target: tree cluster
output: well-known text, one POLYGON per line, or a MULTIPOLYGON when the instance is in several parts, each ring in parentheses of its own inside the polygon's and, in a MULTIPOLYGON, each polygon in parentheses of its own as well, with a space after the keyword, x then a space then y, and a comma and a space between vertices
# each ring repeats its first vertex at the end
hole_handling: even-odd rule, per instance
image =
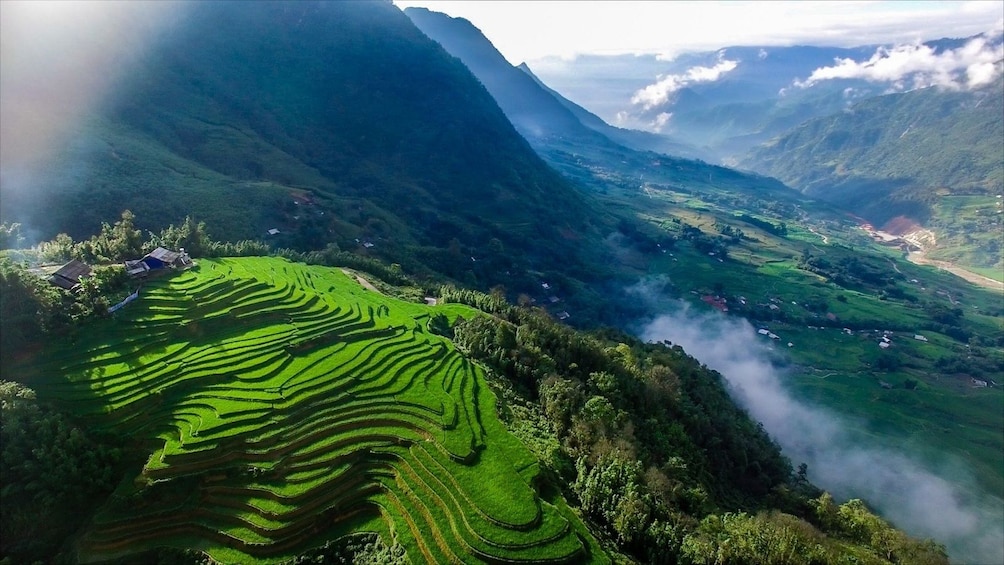
POLYGON ((65 539, 79 524, 96 498, 109 493, 117 481, 116 466, 121 457, 121 452, 54 409, 37 401, 34 391, 16 382, 0 381, 0 468, 4 482, 0 491, 0 505, 3 509, 0 521, 0 556, 23 562, 52 557, 55 549, 62 546, 65 539))
MULTIPOLYGON (((458 321, 453 330, 458 347, 535 398, 560 449, 560 456, 544 462, 563 480, 586 516, 633 556, 651 563, 837 563, 847 544, 862 546, 862 554, 879 564, 909 551, 890 552, 852 536, 846 528, 824 527, 810 500, 820 492, 793 470, 764 430, 730 400, 721 377, 670 344, 645 344, 611 329, 590 336, 555 323, 541 310, 507 305, 500 296, 447 288, 442 290, 443 299, 469 304, 491 314, 458 321)), ((928 542, 922 555, 935 557, 914 562, 944 563, 944 549, 928 542)), ((904 547, 919 543, 898 532, 904 547)))

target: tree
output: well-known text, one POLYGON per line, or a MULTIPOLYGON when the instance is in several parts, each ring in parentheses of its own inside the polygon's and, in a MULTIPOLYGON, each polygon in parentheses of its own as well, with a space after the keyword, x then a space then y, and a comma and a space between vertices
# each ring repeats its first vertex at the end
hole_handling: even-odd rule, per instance
POLYGON ((206 256, 214 246, 212 240, 209 236, 204 222, 197 222, 190 216, 186 216, 184 222, 179 226, 170 225, 162 231, 159 235, 151 234, 151 245, 160 246, 173 250, 185 249, 188 254, 194 257, 206 256))
POLYGON ((75 243, 69 234, 59 233, 53 240, 40 244, 40 252, 42 261, 52 262, 67 261, 78 256, 78 251, 75 243))
POLYGON ((143 247, 144 241, 142 231, 135 228, 135 216, 131 211, 126 210, 122 212, 120 220, 113 225, 103 222, 100 233, 89 240, 88 245, 82 245, 81 247, 85 260, 100 261, 121 261, 132 258, 137 258, 143 254, 143 247))
POLYGON ((46 282, 8 259, 4 258, 0 260, 0 341, 0 354, 5 361, 20 347, 34 340, 40 339, 44 332, 64 325, 68 320, 63 311, 61 292, 46 282))

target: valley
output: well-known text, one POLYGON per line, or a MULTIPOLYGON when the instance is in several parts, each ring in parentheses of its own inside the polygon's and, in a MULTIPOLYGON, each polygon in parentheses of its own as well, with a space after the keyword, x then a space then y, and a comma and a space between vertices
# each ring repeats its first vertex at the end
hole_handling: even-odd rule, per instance
POLYGON ((509 61, 471 21, 387 2, 191 3, 109 80, 115 92, 68 121, 41 163, 1 161, 0 253, 4 498, 0 558, 21 562, 112 563, 592 563, 980 563, 1004 560, 1004 278, 1001 255, 1002 138, 1000 33, 900 47, 745 46, 678 55, 581 55, 544 69, 509 61), (927 75, 885 90, 870 76, 819 78, 905 52, 946 60, 973 56, 983 62, 948 76, 958 88, 941 88, 927 75), (125 268, 157 248, 188 252, 197 264, 133 279, 125 268), (46 277, 72 260, 88 264, 86 275, 59 288, 46 277), (583 70, 578 82, 551 84, 557 67, 583 70), (605 120, 617 95, 623 114, 605 120))

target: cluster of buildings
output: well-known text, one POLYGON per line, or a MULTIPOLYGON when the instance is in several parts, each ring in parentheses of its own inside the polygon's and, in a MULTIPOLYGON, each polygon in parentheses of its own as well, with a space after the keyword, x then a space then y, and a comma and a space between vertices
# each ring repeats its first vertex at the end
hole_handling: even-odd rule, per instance
MULTIPOLYGON (((158 247, 140 259, 136 260, 128 260, 123 263, 126 271, 132 278, 144 278, 153 273, 168 269, 185 269, 195 264, 183 248, 179 251, 175 252, 162 247, 158 247)), ((80 260, 72 260, 53 273, 48 278, 49 283, 60 288, 74 292, 78 290, 82 279, 92 275, 93 268, 80 260)))

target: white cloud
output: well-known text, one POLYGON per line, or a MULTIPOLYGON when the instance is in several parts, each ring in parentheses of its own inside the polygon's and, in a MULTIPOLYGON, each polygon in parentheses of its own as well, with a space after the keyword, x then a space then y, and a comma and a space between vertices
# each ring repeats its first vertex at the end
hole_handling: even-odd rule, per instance
POLYGON ((943 51, 939 53, 932 47, 919 43, 899 45, 891 48, 880 47, 868 60, 860 62, 849 59, 837 59, 834 65, 816 69, 805 81, 796 81, 795 86, 809 87, 821 81, 837 79, 861 79, 871 82, 882 82, 900 85, 899 90, 909 82, 914 89, 935 86, 956 90, 988 84, 1001 74, 1000 62, 1004 57, 1004 44, 996 40, 997 32, 976 37, 961 47, 943 51))
POLYGON ((724 53, 719 53, 719 62, 712 67, 696 66, 688 69, 685 73, 658 77, 658 81, 637 91, 630 101, 635 105, 641 105, 645 111, 666 103, 674 92, 684 87, 694 83, 717 81, 723 75, 735 69, 738 65, 739 61, 724 59, 724 53))
POLYGON ((657 115, 656 118, 651 125, 653 131, 657 133, 661 132, 668 123, 672 116, 672 113, 662 112, 657 115))

